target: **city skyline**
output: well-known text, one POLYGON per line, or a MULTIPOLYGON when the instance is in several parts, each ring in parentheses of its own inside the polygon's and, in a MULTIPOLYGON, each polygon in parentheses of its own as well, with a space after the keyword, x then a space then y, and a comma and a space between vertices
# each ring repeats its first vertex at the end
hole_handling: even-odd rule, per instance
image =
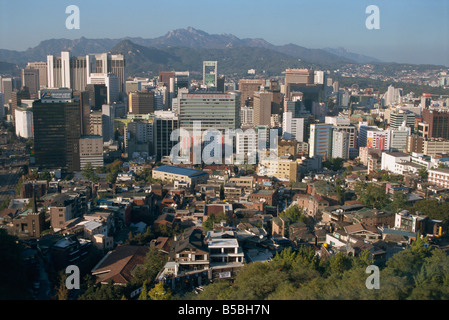
POLYGON ((449 43, 445 40, 449 38, 449 3, 437 0, 427 1, 397 1, 393 3, 386 1, 354 1, 343 0, 338 2, 325 0, 312 2, 304 1, 284 0, 276 3, 263 0, 239 2, 232 0, 223 5, 216 2, 196 1, 194 5, 177 0, 160 2, 135 0, 132 6, 113 0, 109 1, 107 6, 100 3, 81 1, 76 2, 47 0, 39 3, 30 2, 19 8, 15 2, 0 1, 0 49, 24 51, 28 48, 37 46, 41 41, 58 38, 77 39, 83 37, 91 39, 107 38, 114 39, 129 37, 140 37, 148 39, 163 36, 171 30, 193 27, 211 34, 231 34, 241 39, 248 38, 261 38, 275 45, 283 45, 291 43, 313 49, 344 47, 352 52, 369 56, 388 62, 423 64, 439 64, 449 66, 449 43), (66 29, 67 16, 66 8, 71 5, 76 5, 80 11, 80 29, 66 29), (372 4, 379 8, 380 29, 368 29, 365 23, 370 14, 366 14, 366 8, 372 4), (44 10, 46 19, 29 19, 32 15, 44 10))

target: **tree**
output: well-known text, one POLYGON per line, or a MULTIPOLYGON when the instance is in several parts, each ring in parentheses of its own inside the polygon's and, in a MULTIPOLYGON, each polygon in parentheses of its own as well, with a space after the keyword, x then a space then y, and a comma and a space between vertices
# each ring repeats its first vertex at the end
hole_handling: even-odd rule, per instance
POLYGON ((400 212, 400 211, 405 209, 408 207, 407 202, 408 198, 406 194, 399 192, 398 192, 393 195, 391 204, 390 205, 392 211, 396 213, 400 212))
POLYGON ((170 290, 164 288, 164 284, 162 282, 158 282, 149 292, 148 294, 151 300, 170 300, 172 295, 170 290))
POLYGON ((82 176, 86 179, 90 181, 95 183, 99 181, 99 178, 95 172, 93 167, 91 163, 90 162, 86 164, 82 170, 82 176))
POLYGON ((148 281, 144 281, 143 285, 142 286, 142 290, 138 298, 138 300, 148 300, 147 282, 148 281))
POLYGON ((299 208, 297 204, 295 204, 284 211, 280 213, 280 216, 287 217, 294 222, 303 221, 304 219, 302 212, 302 209, 299 208))
POLYGON ((423 179, 426 179, 428 176, 428 172, 426 168, 424 167, 423 167, 419 169, 418 172, 419 176, 423 179))

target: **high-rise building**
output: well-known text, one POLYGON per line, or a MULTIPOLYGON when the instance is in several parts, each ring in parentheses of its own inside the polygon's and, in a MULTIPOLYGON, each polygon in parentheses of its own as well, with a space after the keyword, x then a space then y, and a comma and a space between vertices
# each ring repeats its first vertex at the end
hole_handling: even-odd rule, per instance
POLYGON ((284 112, 283 115, 283 132, 284 138, 288 140, 295 139, 296 141, 303 142, 304 140, 304 118, 296 118, 292 117, 292 113, 290 112, 284 112))
POLYGON ((120 94, 119 85, 120 87, 119 78, 115 74, 111 73, 91 73, 87 80, 88 85, 93 84, 100 84, 104 85, 107 89, 107 102, 105 103, 111 104, 120 101, 120 94))
POLYGON ((26 68, 21 70, 21 77, 23 86, 28 88, 31 97, 37 97, 38 91, 40 90, 39 83, 39 69, 34 69, 26 68))
POLYGON ((104 165, 103 144, 103 138, 98 135, 82 135, 79 141, 80 151, 80 169, 84 168, 89 162, 93 168, 101 167, 104 165))
POLYGON ((332 157, 332 136, 333 128, 331 124, 317 123, 319 124, 310 124, 309 149, 309 157, 313 158, 313 156, 317 155, 321 156, 324 161, 332 157))
POLYGON ((38 70, 39 80, 39 85, 38 87, 39 89, 44 88, 46 87, 48 83, 47 78, 47 63, 45 62, 28 62, 26 68, 27 69, 33 69, 38 70))
POLYGON ((263 87, 265 84, 265 80, 261 79, 241 79, 238 84, 239 88, 238 88, 241 95, 241 105, 242 107, 246 105, 249 106, 253 106, 253 103, 254 93, 260 91, 260 87, 263 87))
POLYGON ((98 77, 98 74, 108 75, 113 74, 117 77, 118 83, 118 89, 119 93, 123 92, 125 83, 124 74, 125 61, 123 55, 119 54, 116 55, 108 53, 98 54, 91 54, 80 57, 72 57, 71 51, 62 51, 60 58, 53 55, 47 55, 47 80, 49 88, 71 88, 78 91, 84 90, 87 84, 95 83, 90 80, 91 76, 98 77))
POLYGON ((81 134, 81 118, 82 112, 80 102, 70 89, 48 89, 40 91, 40 99, 33 102, 33 117, 34 139, 35 164, 42 168, 60 168, 70 171, 76 171, 80 170, 79 149, 79 141, 81 134))
POLYGON ((390 113, 390 128, 392 129, 396 129, 402 126, 402 125, 405 120, 407 126, 413 131, 414 130, 415 122, 416 115, 414 113, 402 110, 396 110, 391 112, 390 113))
POLYGON ((108 90, 105 84, 87 84, 85 89, 88 93, 89 91, 89 97, 92 111, 93 110, 100 110, 103 104, 107 104, 108 102, 108 90))
POLYGON ((8 104, 10 99, 11 99, 11 94, 13 91, 13 81, 11 77, 4 77, 0 76, 0 92, 3 92, 4 96, 4 105, 6 105, 8 104))
POLYGON ((332 152, 332 158, 336 158, 349 159, 349 135, 347 132, 339 131, 335 129, 333 129, 332 152))
POLYGON ((188 130, 193 130, 194 122, 198 121, 201 122, 201 129, 214 129, 218 130, 235 129, 240 128, 240 97, 238 93, 230 93, 226 94, 218 93, 183 93, 178 97, 179 103, 178 111, 179 117, 179 127, 188 130))
POLYGON ((271 126, 271 93, 263 91, 254 92, 253 113, 253 122, 255 126, 261 125, 271 126))
POLYGON ((153 144, 154 148, 154 153, 158 161, 162 159, 165 156, 169 156, 173 147, 179 142, 175 141, 171 141, 171 133, 175 130, 179 128, 179 124, 178 117, 174 112, 168 111, 154 111, 154 132, 153 136, 154 140, 153 144))
POLYGON ((243 126, 252 126, 253 124, 253 109, 252 107, 244 106, 242 107, 241 108, 240 114, 241 124, 243 126))
POLYGON ((402 152, 406 150, 407 148, 407 139, 411 134, 411 128, 406 125, 405 120, 403 124, 403 125, 395 129, 390 128, 386 130, 390 133, 390 150, 393 151, 398 151, 402 152))
POLYGON ((306 69, 285 69, 285 100, 292 100, 296 93, 301 93, 302 97, 301 99, 304 106, 307 111, 311 112, 313 102, 324 102, 325 98, 325 79, 326 77, 323 71, 317 71, 306 69))
POLYGON ((31 109, 27 108, 17 107, 15 110, 15 132, 17 137, 19 137, 27 139, 33 138, 33 114, 31 109))
POLYGON ((147 92, 140 91, 136 92, 132 92, 129 94, 128 105, 128 112, 131 114, 149 114, 154 112, 154 92, 147 92))
POLYGON ((209 88, 217 88, 217 84, 218 84, 217 80, 218 76, 218 62, 216 61, 203 61, 203 85, 207 86, 209 88))
POLYGON ((449 113, 447 110, 439 109, 434 109, 424 108, 422 114, 423 122, 428 125, 428 138, 440 138, 449 139, 449 113))

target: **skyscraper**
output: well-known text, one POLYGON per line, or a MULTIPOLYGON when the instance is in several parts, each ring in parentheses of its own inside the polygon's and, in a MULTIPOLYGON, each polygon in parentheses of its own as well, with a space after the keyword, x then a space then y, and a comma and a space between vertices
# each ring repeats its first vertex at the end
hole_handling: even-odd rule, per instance
POLYGON ((264 125, 271 126, 271 93, 263 91, 259 91, 254 93, 253 112, 253 121, 254 125, 264 125))
POLYGON ((128 101, 129 105, 128 111, 132 114, 148 114, 154 112, 154 92, 148 92, 139 91, 135 92, 130 92, 128 101))
POLYGON ((240 128, 240 97, 238 93, 230 93, 226 94, 216 93, 183 93, 178 97, 179 103, 179 107, 178 111, 179 115, 179 127, 188 130, 192 130, 195 121, 200 121, 202 129, 215 129, 219 130, 234 129, 240 128))
POLYGON ((246 105, 251 106, 253 106, 253 102, 254 94, 255 92, 260 91, 260 87, 265 85, 265 80, 261 79, 240 79, 238 84, 239 88, 239 91, 241 95, 241 105, 242 107, 246 105))
POLYGON ((34 69, 38 70, 39 78, 39 84, 38 89, 46 87, 48 83, 47 82, 47 63, 45 62, 28 62, 26 68, 27 69, 34 69))
POLYGON ((310 124, 309 150, 309 156, 312 157, 316 155, 320 155, 324 161, 328 159, 332 156, 332 124, 327 124, 320 123, 318 124, 310 124))
POLYGON ((79 150, 79 141, 81 134, 81 107, 79 97, 73 96, 72 90, 68 89, 47 89, 40 92, 40 99, 33 102, 33 116, 34 138, 35 164, 41 168, 61 168, 68 171, 76 171, 80 170, 79 150))
POLYGON ((203 61, 203 85, 204 85, 208 87, 217 88, 218 68, 218 62, 216 61, 203 61))
POLYGON ((40 90, 39 81, 39 69, 34 69, 26 68, 21 70, 21 77, 23 86, 27 87, 30 93, 31 98, 32 97, 37 97, 38 91, 40 90))

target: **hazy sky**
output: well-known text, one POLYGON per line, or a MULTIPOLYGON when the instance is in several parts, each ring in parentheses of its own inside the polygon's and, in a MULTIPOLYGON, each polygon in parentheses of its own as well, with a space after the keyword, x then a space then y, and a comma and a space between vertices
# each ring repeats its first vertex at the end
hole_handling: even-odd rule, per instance
POLYGON ((24 0, 20 1, 0 0, 0 49, 8 49, 23 50, 38 45, 40 41, 55 38, 77 39, 83 36, 87 38, 110 38, 135 37, 152 38, 164 35, 170 30, 191 26, 212 34, 229 33, 241 38, 262 38, 276 45, 292 43, 311 48, 344 47, 353 52, 369 55, 385 61, 442 64, 449 66, 449 0, 257 0, 162 0, 158 1, 150 0, 89 0, 24 0), (77 5, 80 10, 80 30, 68 30, 65 23, 68 16, 65 12, 68 5, 77 5), (370 30, 366 28, 365 21, 369 15, 365 11, 368 5, 377 5, 380 11, 380 30, 370 30))

